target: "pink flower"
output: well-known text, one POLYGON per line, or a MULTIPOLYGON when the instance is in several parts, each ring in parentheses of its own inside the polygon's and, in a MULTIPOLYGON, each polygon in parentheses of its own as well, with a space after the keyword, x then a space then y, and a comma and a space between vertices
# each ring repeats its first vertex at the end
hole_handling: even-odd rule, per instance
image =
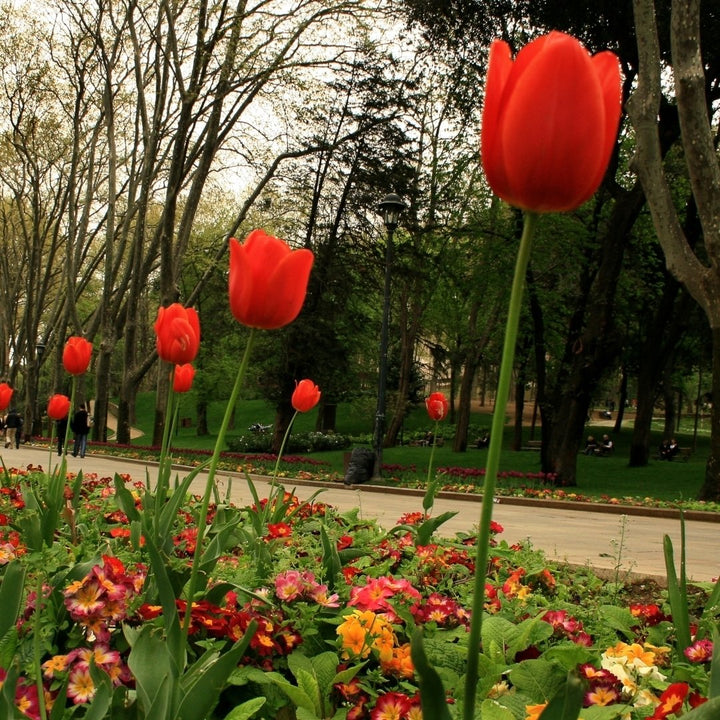
POLYGON ((690 647, 684 649, 684 653, 691 662, 698 663, 707 662, 711 661, 713 653, 713 644, 711 640, 705 639, 695 641, 690 647))

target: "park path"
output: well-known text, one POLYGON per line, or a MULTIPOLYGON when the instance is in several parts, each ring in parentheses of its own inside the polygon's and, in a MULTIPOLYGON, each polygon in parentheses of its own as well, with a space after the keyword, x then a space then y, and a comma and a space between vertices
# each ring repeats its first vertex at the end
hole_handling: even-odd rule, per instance
MULTIPOLYGON (((631 574, 661 579, 665 576, 663 537, 666 533, 673 541, 678 569, 680 562, 680 520, 658 510, 636 515, 634 507, 622 513, 618 508, 528 501, 520 499, 497 498, 493 508, 493 518, 505 528, 499 539, 512 543, 529 540, 535 548, 542 549, 549 558, 577 565, 588 565, 610 577, 623 579, 631 574)), ((284 485, 304 501, 319 489, 323 490, 317 499, 345 511, 358 508, 363 518, 376 519, 384 527, 391 527, 403 513, 422 510, 422 492, 362 486, 347 487, 338 483, 319 484, 289 479, 284 485)), ((720 516, 707 514, 709 520, 685 519, 686 565, 689 580, 709 582, 720 574, 720 516)), ((135 480, 156 482, 156 464, 96 454, 92 450, 84 459, 68 456, 68 469, 112 476, 116 473, 127 473, 135 480)), ((478 498, 452 495, 438 497, 433 508, 434 516, 449 510, 458 513, 439 530, 444 536, 452 536, 457 532, 472 532, 479 521, 481 502, 478 498)), ((47 468, 48 462, 57 463, 58 457, 45 448, 22 445, 20 449, 0 449, 0 457, 6 467, 26 467, 29 463, 47 468)), ((231 500, 237 504, 250 504, 253 500, 246 481, 240 474, 217 472, 216 483, 222 495, 229 489, 231 500)), ((192 492, 203 493, 206 475, 202 474, 193 482, 192 492)), ((267 495, 268 481, 254 477, 260 497, 267 495)), ((179 468, 175 471, 182 477, 187 470, 179 468)))

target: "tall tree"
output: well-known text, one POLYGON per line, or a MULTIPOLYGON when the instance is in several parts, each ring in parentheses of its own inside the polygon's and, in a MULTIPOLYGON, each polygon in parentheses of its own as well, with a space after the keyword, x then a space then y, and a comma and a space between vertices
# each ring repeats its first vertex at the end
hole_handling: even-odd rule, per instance
MULTIPOLYGON (((701 21, 700 0, 674 0, 672 4, 671 36, 673 85, 681 129, 682 146, 689 178, 703 233, 703 242, 694 248, 685 233, 674 200, 664 166, 657 118, 663 104, 663 63, 653 0, 633 0, 640 64, 637 89, 629 105, 637 143, 634 167, 646 193, 656 232, 664 251, 668 268, 687 289, 706 313, 713 337, 713 398, 720 397, 720 242, 720 168, 717 155, 717 128, 710 123, 717 120, 711 109, 719 94, 717 56, 713 42, 717 37, 717 13, 707 12, 701 21)), ((710 452, 700 498, 710 500, 720 500, 720 403, 714 402, 712 407, 710 452)))

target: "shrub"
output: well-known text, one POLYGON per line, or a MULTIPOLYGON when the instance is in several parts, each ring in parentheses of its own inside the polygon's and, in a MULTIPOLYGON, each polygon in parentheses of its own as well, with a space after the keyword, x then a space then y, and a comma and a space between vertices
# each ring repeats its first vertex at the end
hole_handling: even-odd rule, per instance
MULTIPOLYGON (((328 434, 317 432, 305 432, 301 433, 291 433, 283 452, 298 453, 338 450, 349 447, 351 443, 349 436, 337 434, 328 434)), ((246 434, 228 439, 228 449, 233 452, 240 452, 267 453, 271 452, 272 438, 272 433, 246 433, 246 434)))

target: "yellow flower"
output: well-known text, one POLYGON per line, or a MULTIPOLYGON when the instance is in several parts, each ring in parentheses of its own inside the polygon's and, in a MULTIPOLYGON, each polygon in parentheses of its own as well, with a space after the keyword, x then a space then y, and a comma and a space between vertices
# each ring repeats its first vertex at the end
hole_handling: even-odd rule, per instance
POLYGON ((543 702, 543 704, 527 705, 525 709, 527 714, 526 720, 539 720, 542 712, 548 704, 543 702))
POLYGON ((360 611, 356 610, 337 628, 336 633, 342 638, 343 656, 346 660, 351 657, 366 657, 372 649, 378 651, 380 662, 390 662, 393 656, 393 649, 396 643, 395 635, 389 622, 380 615, 370 611, 360 611))

